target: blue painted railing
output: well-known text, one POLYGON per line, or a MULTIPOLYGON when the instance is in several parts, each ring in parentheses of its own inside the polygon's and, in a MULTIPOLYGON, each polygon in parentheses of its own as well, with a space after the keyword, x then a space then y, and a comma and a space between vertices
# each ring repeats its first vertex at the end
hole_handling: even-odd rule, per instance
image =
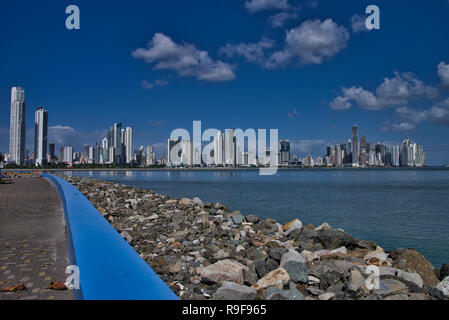
POLYGON ((67 229, 68 248, 70 264, 77 266, 79 270, 80 290, 74 290, 74 298, 82 300, 175 300, 179 299, 148 265, 82 194, 78 189, 61 178, 47 173, 42 176, 52 182, 57 188, 63 204, 67 229))

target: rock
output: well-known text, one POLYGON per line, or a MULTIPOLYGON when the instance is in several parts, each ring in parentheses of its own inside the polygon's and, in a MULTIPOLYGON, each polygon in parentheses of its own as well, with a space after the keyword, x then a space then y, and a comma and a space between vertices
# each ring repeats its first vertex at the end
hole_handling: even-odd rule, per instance
POLYGON ((245 247, 241 245, 238 245, 236 248, 236 253, 238 253, 244 251, 245 251, 245 247))
POLYGON ((380 267, 379 270, 380 272, 380 276, 391 276, 410 282, 414 284, 420 288, 423 288, 423 281, 421 277, 418 273, 412 273, 406 272, 402 270, 390 267, 380 267))
POLYGON ((447 277, 437 285, 437 289, 441 291, 444 295, 445 296, 449 298, 449 276, 447 277))
POLYGON ((324 291, 314 287, 308 287, 307 290, 309 293, 315 296, 319 296, 325 293, 324 292, 324 291))
POLYGON ((315 228, 315 231, 319 231, 323 230, 328 231, 326 230, 330 230, 333 228, 326 222, 324 222, 324 223, 319 226, 320 227, 315 228))
POLYGON ((403 270, 407 272, 418 273, 421 277, 423 281, 424 285, 434 286, 438 285, 439 281, 435 275, 433 267, 430 262, 426 259, 421 254, 416 251, 411 249, 406 249, 394 262, 394 266, 395 268, 403 270))
POLYGON ((230 253, 227 251, 223 249, 218 250, 214 255, 214 258, 218 260, 222 260, 230 257, 230 253))
POLYGON ((321 244, 325 249, 332 250, 344 246, 348 248, 351 248, 355 246, 357 242, 353 237, 343 231, 331 229, 330 230, 322 229, 317 232, 313 239, 321 244))
POLYGON ((369 265, 373 265, 381 267, 381 266, 386 267, 391 266, 391 263, 388 262, 388 254, 384 252, 382 248, 378 246, 375 251, 371 251, 367 253, 364 257, 365 262, 369 265))
POLYGON ((306 261, 302 255, 295 250, 292 249, 283 254, 280 264, 281 269, 288 261, 294 261, 304 263, 306 263, 306 261))
POLYGON ((326 293, 319 295, 318 298, 320 300, 332 300, 336 299, 336 297, 335 293, 331 292, 326 292, 326 293))
POLYGON ((350 273, 349 280, 347 284, 347 288, 349 292, 356 293, 360 290, 362 290, 366 292, 368 292, 368 290, 366 286, 366 280, 359 271, 354 269, 350 273))
POLYGON ((193 198, 192 202, 194 202, 192 203, 201 207, 204 207, 204 203, 203 202, 200 198, 196 197, 194 198, 193 198))
POLYGON ((193 205, 193 200, 187 198, 184 198, 180 199, 178 203, 179 205, 188 206, 193 205))
POLYGON ((301 230, 303 229, 303 225, 301 221, 297 219, 294 220, 282 226, 283 232, 284 230, 284 235, 287 236, 293 231, 296 230, 301 230))
POLYGON ((206 283, 222 283, 226 281, 230 281, 238 283, 242 285, 244 281, 243 274, 242 270, 248 269, 247 267, 234 260, 225 259, 227 260, 221 260, 203 269, 201 276, 201 280, 206 283))
POLYGON ((320 283, 320 279, 316 277, 312 276, 308 276, 308 285, 313 286, 318 286, 320 283))
POLYGON ((291 260, 285 263, 283 267, 286 270, 290 277, 291 281, 295 282, 296 283, 307 283, 308 279, 308 270, 305 263, 304 263, 291 260))
POLYGON ((270 272, 257 282, 255 286, 254 286, 257 290, 267 288, 271 286, 274 287, 281 288, 285 285, 290 281, 290 279, 289 275, 285 269, 281 268, 280 268, 270 272))
POLYGON ((288 250, 282 247, 278 247, 280 248, 272 248, 269 252, 269 256, 275 260, 277 261, 281 261, 281 259, 284 253, 286 253, 288 250))
POLYGON ((329 260, 327 261, 317 261, 312 263, 309 267, 309 274, 316 277, 320 279, 320 289, 325 290, 329 287, 334 285, 345 280, 349 275, 348 274, 349 271, 337 265, 335 260, 329 260))
POLYGON ((298 240, 300 237, 303 230, 301 229, 296 229, 292 231, 288 234, 287 238, 291 240, 298 240))
POLYGON ((347 254, 347 250, 346 247, 341 247, 330 251, 331 256, 333 254, 340 254, 345 255, 347 254))
POLYGON ((255 215, 249 215, 245 217, 245 220, 250 223, 255 224, 259 222, 259 217, 255 215))
POLYGON ((277 265, 269 262, 267 262, 263 259, 256 259, 254 263, 256 272, 260 278, 264 277, 265 275, 271 271, 276 269, 277 267, 277 265))
POLYGON ((267 291, 266 298, 268 300, 304 300, 305 298, 303 294, 300 291, 293 287, 288 290, 283 290, 279 288, 275 287, 269 287, 267 291))
POLYGON ((232 282, 224 282, 222 286, 217 290, 213 296, 214 300, 255 300, 257 296, 257 292, 256 289, 242 285, 232 282))
POLYGON ((429 296, 423 293, 412 293, 409 298, 409 300, 429 300, 429 296))
POLYGON ((378 289, 374 288, 374 292, 378 295, 383 296, 387 296, 395 294, 404 294, 408 292, 407 286, 401 282, 397 280, 393 279, 381 279, 380 282, 380 288, 378 289))
POLYGON ((440 278, 438 279, 443 280, 445 279, 445 278, 449 276, 449 263, 445 263, 447 264, 443 264, 440 270, 440 278))
POLYGON ((121 234, 122 237, 129 243, 131 243, 133 241, 133 237, 126 231, 123 231, 121 234))
POLYGON ((240 214, 238 215, 232 216, 231 218, 234 224, 241 225, 243 223, 244 217, 240 214))
POLYGON ((307 250, 303 250, 301 253, 301 254, 304 258, 306 262, 310 262, 319 259, 319 255, 315 253, 311 252, 307 250))
POLYGON ((259 278, 258 277, 256 272, 250 268, 251 269, 246 270, 245 268, 242 272, 243 272, 244 284, 250 285, 251 286, 256 284, 259 278))
POLYGON ((406 294, 394 294, 396 295, 391 295, 385 298, 384 300, 409 300, 409 296, 406 294))

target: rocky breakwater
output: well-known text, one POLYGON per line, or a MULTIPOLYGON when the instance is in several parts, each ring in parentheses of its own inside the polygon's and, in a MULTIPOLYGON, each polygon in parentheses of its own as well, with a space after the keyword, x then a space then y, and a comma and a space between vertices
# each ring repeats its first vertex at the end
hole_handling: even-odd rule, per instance
POLYGON ((243 216, 241 212, 231 210, 222 204, 203 203, 200 199, 173 199, 150 190, 138 189, 103 181, 74 177, 64 178, 77 187, 179 297, 186 300, 203 299, 251 300, 260 299, 317 300, 349 299, 366 300, 449 300, 449 265, 445 265, 440 269, 436 269, 415 249, 400 249, 385 251, 374 242, 356 239, 342 230, 333 228, 326 223, 318 227, 303 225, 299 219, 283 225, 269 218, 263 220, 254 215, 243 216))

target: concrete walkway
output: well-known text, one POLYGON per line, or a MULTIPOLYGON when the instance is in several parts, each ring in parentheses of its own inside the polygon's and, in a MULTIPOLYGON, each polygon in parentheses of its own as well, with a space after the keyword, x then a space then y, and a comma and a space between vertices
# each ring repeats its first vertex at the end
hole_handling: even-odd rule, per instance
POLYGON ((11 184, 0 184, 0 287, 11 286, 23 284, 27 287, 25 291, 13 293, 0 293, 0 300, 8 299, 33 299, 42 300, 51 299, 62 300, 73 299, 72 293, 68 290, 62 291, 47 290, 52 281, 59 281, 64 283, 67 276, 64 271, 68 265, 67 244, 65 230, 64 215, 61 201, 57 189, 49 182, 42 178, 23 177, 18 179, 14 179, 11 184))

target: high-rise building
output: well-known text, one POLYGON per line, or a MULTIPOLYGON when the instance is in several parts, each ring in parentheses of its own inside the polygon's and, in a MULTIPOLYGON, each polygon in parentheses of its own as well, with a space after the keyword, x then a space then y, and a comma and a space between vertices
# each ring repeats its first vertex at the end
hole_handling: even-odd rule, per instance
POLYGON ((176 140, 169 139, 168 141, 167 160, 167 166, 177 166, 181 164, 180 157, 181 144, 181 140, 179 138, 176 140))
POLYGON ((288 165, 290 161, 290 141, 286 140, 281 140, 280 143, 280 163, 284 165, 288 165))
POLYGON ((127 126, 125 133, 125 142, 126 162, 128 164, 132 162, 133 158, 133 132, 132 128, 128 127, 127 126))
POLYGON ((39 107, 35 113, 35 141, 34 146, 35 166, 42 166, 46 164, 47 160, 47 143, 48 121, 48 112, 41 107, 39 107))
POLYGON ((399 167, 400 165, 400 151, 399 146, 396 145, 392 147, 392 153, 391 157, 392 157, 391 161, 391 165, 394 167, 399 167))
POLYGON ((341 166, 342 164, 342 154, 340 145, 337 144, 335 147, 335 163, 337 166, 341 166))
POLYGON ((352 129, 352 143, 351 141, 352 147, 352 165, 355 166, 359 166, 359 152, 358 133, 358 126, 356 125, 354 125, 352 129))
POLYGON ((113 128, 113 133, 112 140, 113 138, 113 143, 112 147, 114 148, 114 159, 113 163, 116 164, 121 164, 125 161, 122 157, 123 153, 123 149, 122 147, 123 143, 122 134, 122 124, 120 123, 114 123, 113 128))
POLYGON ((72 164, 73 162, 73 148, 69 146, 68 147, 64 147, 63 152, 63 162, 72 164))
POLYGON ((214 141, 214 159, 215 165, 220 166, 224 164, 224 159, 223 140, 223 135, 221 131, 218 131, 214 141))
POLYGON ((235 144, 234 133, 233 129, 227 129, 225 133, 225 165, 228 166, 234 166, 235 164, 235 144))
POLYGON ((20 87, 13 87, 11 91, 11 104, 10 127, 10 142, 9 146, 10 162, 20 165, 25 165, 25 150, 26 136, 25 113, 26 109, 25 98, 25 94, 24 90, 20 87))
POLYGON ((193 164, 193 145, 191 141, 187 140, 182 140, 181 147, 181 162, 183 165, 192 166, 193 164))
POLYGON ((150 166, 154 164, 154 159, 155 159, 152 146, 150 145, 148 145, 146 149, 146 166, 150 166))
POLYGON ((55 158, 55 143, 51 142, 49 144, 49 150, 48 152, 50 160, 51 161, 55 160, 56 156, 55 158))

